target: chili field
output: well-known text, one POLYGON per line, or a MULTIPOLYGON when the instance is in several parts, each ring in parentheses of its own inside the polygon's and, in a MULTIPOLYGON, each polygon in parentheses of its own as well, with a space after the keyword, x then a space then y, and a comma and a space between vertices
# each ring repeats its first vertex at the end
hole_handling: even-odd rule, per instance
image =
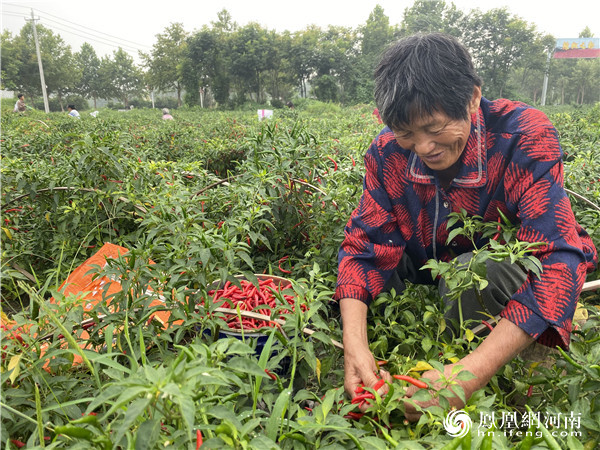
MULTIPOLYGON (((371 407, 363 415, 343 392, 343 355, 339 312, 332 298, 336 281, 337 253, 345 225, 362 192, 363 154, 380 127, 369 106, 342 109, 334 105, 300 102, 294 110, 276 110, 272 119, 259 121, 255 112, 176 110, 174 121, 162 121, 156 110, 102 111, 95 118, 83 113, 81 120, 33 111, 23 116, 7 112, 1 114, 2 268, 1 442, 4 448, 102 448, 368 449, 493 448, 550 448, 593 449, 600 445, 600 289, 582 292, 568 354, 551 348, 541 360, 521 355, 503 369, 467 402, 460 422, 470 430, 463 438, 450 435, 447 405, 451 386, 435 394, 421 389, 415 400, 438 394, 441 406, 427 410, 415 424, 404 421, 402 393, 423 371, 459 360, 483 339, 470 331, 452 339, 444 330, 443 307, 435 287, 410 285, 403 294, 383 294, 370 306, 369 333, 372 353, 396 377, 387 396, 370 395, 371 407), (90 277, 109 280, 92 310, 76 295, 67 293, 60 286, 75 269, 109 242, 128 251, 91 268, 90 277), (252 301, 239 301, 242 289, 252 301), (117 291, 107 288, 112 282, 121 284, 117 291)), ((547 112, 560 133, 565 165, 564 179, 576 217, 600 248, 600 107, 547 112)), ((588 282, 599 279, 598 272, 589 275, 588 282)))

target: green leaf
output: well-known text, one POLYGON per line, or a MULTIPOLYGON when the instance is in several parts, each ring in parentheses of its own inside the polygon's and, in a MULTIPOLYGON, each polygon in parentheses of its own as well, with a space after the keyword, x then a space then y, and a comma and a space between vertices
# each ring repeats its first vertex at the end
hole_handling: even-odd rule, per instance
POLYGON ((279 395, 276 401, 270 416, 266 424, 265 433, 269 439, 276 441, 279 427, 282 421, 288 406, 290 399, 291 391, 288 389, 284 389, 279 395))
POLYGON ((336 390, 330 390, 326 392, 326 393, 324 398, 321 403, 317 409, 316 413, 320 413, 322 417, 316 417, 318 423, 323 423, 323 424, 327 422, 327 416, 331 410, 333 406, 336 394, 336 390))
POLYGON ((421 343, 422 349, 423 347, 424 352, 428 352, 432 347, 433 346, 433 342, 428 338, 424 338, 421 343))
POLYGON ((150 419, 143 422, 139 427, 136 434, 135 446, 135 450, 144 450, 148 449, 153 448, 158 440, 160 435, 161 425, 159 419, 150 419))
POLYGON ((188 438, 192 439, 192 429, 195 422, 195 406, 194 402, 191 397, 184 394, 175 397, 175 402, 179 405, 183 421, 185 425, 185 429, 188 435, 188 438))
POLYGON ((466 370, 461 370, 455 378, 456 380, 463 381, 468 381, 472 379, 476 378, 472 373, 466 370))
POLYGON ((122 421, 116 431, 114 439, 114 442, 119 442, 124 435, 136 421, 138 418, 142 418, 144 413, 145 408, 148 406, 151 400, 147 396, 139 398, 131 402, 124 413, 124 417, 122 421))
POLYGON ((239 357, 234 357, 229 360, 227 364, 227 368, 236 371, 259 377, 265 377, 267 376, 264 371, 257 363, 256 361, 247 358, 239 357))

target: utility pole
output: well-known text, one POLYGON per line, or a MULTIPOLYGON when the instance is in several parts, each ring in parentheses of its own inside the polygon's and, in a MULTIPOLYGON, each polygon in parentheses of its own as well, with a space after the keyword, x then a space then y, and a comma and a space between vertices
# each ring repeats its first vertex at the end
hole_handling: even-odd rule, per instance
POLYGON ((31 22, 33 30, 33 34, 35 43, 37 56, 40 75, 42 91, 44 102, 45 112, 49 114, 49 105, 43 69, 42 63, 39 43, 36 29, 35 20, 40 20, 34 18, 34 12, 31 8, 31 22))
POLYGON ((549 50, 546 64, 544 77, 542 93, 541 102, 541 106, 545 106, 546 100, 547 89, 549 73, 550 64, 551 58, 552 60, 553 51, 549 50))

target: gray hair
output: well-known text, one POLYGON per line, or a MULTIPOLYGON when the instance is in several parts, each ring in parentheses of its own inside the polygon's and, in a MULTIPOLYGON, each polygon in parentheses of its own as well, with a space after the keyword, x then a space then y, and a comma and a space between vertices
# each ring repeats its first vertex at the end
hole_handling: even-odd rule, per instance
POLYGON ((167 108, 163 108, 162 111, 163 114, 169 114, 169 109, 167 108))
POLYGON ((393 129, 409 123, 416 118, 428 116, 436 111, 445 113, 451 118, 456 120, 468 118, 468 104, 473 94, 474 86, 482 86, 482 81, 474 68, 471 57, 466 48, 454 37, 442 33, 415 34, 399 40, 391 45, 384 53, 375 71, 375 100, 383 122, 389 127, 393 129))

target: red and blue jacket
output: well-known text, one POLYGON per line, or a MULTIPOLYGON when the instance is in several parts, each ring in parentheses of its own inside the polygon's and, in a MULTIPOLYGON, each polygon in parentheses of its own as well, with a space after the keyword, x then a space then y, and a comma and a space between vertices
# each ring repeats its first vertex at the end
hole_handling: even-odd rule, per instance
POLYGON ((391 130, 386 127, 373 141, 365 156, 365 174, 362 197, 345 228, 345 237, 339 252, 338 276, 335 299, 354 298, 367 304, 381 292, 406 251, 418 267, 433 259, 449 261, 456 255, 474 250, 469 241, 459 236, 448 243, 447 214, 465 209, 469 215, 479 215, 486 221, 498 221, 500 211, 514 223, 520 225, 516 238, 522 241, 547 243, 533 252, 543 266, 541 277, 531 274, 512 297, 501 314, 544 345, 568 347, 573 317, 579 295, 587 273, 594 270, 598 261, 597 252, 590 237, 576 221, 563 185, 562 151, 556 130, 543 113, 525 104, 502 99, 491 102, 483 97, 478 113, 471 116, 471 133, 460 159, 461 168, 448 189, 442 189, 434 173, 414 154, 398 145, 391 130))

